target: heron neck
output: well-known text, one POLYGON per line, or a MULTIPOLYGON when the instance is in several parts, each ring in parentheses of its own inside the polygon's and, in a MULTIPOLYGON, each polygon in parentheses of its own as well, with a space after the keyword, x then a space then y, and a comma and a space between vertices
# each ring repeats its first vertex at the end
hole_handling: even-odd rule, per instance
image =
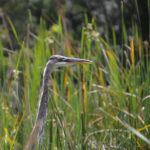
POLYGON ((47 91, 48 90, 48 86, 50 78, 51 72, 52 72, 50 68, 46 66, 44 70, 43 77, 43 83, 42 87, 44 89, 42 89, 44 93, 45 89, 47 91))
POLYGON ((38 121, 42 119, 44 121, 46 117, 47 104, 48 100, 48 86, 50 78, 51 73, 53 69, 51 69, 53 68, 48 65, 50 64, 47 64, 44 70, 43 77, 43 78, 42 93, 40 101, 38 113, 37 120, 38 121))

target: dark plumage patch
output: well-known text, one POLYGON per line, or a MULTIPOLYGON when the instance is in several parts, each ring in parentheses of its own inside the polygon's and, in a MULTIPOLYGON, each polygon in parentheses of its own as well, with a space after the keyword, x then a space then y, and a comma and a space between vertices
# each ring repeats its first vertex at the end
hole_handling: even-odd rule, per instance
POLYGON ((64 56, 58 55, 54 55, 50 57, 49 60, 53 60, 54 62, 54 60, 58 62, 62 62, 66 60, 64 56))

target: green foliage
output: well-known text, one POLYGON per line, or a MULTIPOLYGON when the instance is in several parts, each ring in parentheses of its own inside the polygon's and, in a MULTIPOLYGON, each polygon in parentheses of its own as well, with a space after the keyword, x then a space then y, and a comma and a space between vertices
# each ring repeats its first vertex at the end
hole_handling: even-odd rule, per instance
MULTIPOLYGON (((142 41, 141 36, 138 32, 138 27, 134 21, 132 24, 132 39, 128 39, 125 26, 126 20, 122 19, 123 40, 127 48, 118 49, 117 39, 113 26, 112 29, 113 44, 109 38, 107 26, 106 27, 106 41, 99 35, 94 19, 90 22, 85 14, 86 25, 82 28, 81 41, 76 48, 72 43, 75 42, 69 33, 65 33, 62 23, 63 16, 59 15, 58 24, 53 25, 50 29, 46 29, 46 25, 43 19, 40 20, 40 26, 37 35, 34 35, 35 40, 30 37, 27 39, 34 41, 33 49, 19 40, 19 34, 10 20, 9 22, 16 38, 21 43, 20 48, 17 52, 11 54, 5 57, 3 53, 3 47, 0 42, 0 61, 1 65, 0 72, 0 77, 4 80, 4 84, 0 84, 0 145, 1 149, 22 149, 28 140, 35 121, 38 105, 38 101, 41 93, 42 75, 45 65, 49 57, 53 54, 64 54, 70 56, 85 58, 93 61, 93 65, 79 66, 61 68, 61 73, 57 70, 52 74, 49 94, 48 113, 45 126, 45 132, 42 147, 43 150, 50 149, 74 149, 81 150, 91 149, 95 150, 105 148, 111 149, 114 147, 120 149, 148 149, 150 144, 149 138, 150 138, 149 130, 150 124, 150 98, 149 94, 150 88, 150 72, 148 48, 144 46, 142 41), (15 71, 8 71, 10 69, 15 71)), ((32 19, 32 15, 30 15, 30 22, 32 19)))

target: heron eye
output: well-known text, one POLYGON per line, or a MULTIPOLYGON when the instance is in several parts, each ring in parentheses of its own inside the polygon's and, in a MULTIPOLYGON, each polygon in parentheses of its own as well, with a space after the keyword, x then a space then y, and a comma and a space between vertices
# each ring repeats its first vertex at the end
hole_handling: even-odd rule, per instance
POLYGON ((64 62, 66 60, 63 58, 58 61, 64 62))

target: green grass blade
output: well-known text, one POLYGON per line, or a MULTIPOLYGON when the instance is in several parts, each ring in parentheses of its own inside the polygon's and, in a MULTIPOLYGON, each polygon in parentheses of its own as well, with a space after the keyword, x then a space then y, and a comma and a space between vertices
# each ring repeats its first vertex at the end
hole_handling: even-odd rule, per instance
POLYGON ((7 16, 7 19, 11 27, 15 37, 18 43, 20 43, 20 41, 18 35, 14 26, 10 18, 7 16))

